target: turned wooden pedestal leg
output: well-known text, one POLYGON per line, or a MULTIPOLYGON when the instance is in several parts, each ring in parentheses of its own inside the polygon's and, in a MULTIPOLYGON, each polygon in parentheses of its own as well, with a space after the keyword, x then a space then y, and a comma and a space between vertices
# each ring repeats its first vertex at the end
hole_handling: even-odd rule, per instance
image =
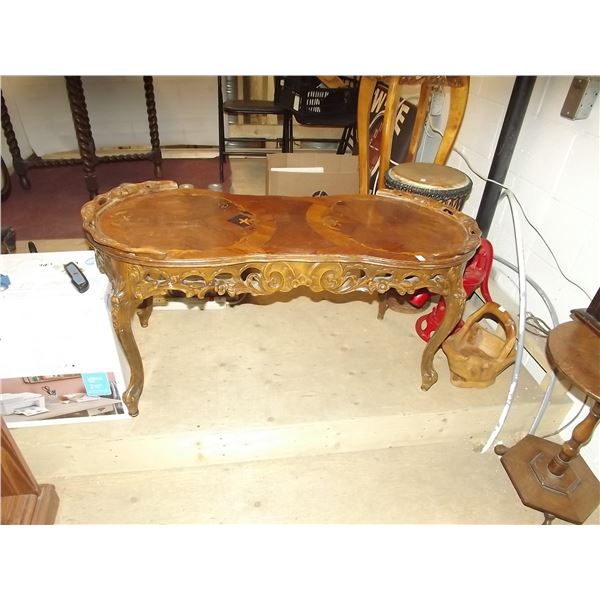
POLYGON ((495 447, 495 452, 502 456, 501 461, 522 501, 526 506, 543 512, 545 516, 544 524, 550 524, 554 516, 575 524, 582 524, 600 504, 600 483, 579 453, 579 448, 589 442, 600 417, 600 372, 598 368, 598 357, 600 353, 600 331, 578 321, 561 323, 549 333, 546 351, 553 368, 595 402, 586 418, 576 426, 570 439, 561 445, 531 435, 527 436, 510 449, 502 445, 495 447))
POLYGON ((495 452, 502 456, 501 461, 522 501, 526 506, 543 512, 545 516, 544 524, 550 524, 554 516, 575 524, 582 524, 600 504, 600 483, 583 459, 579 454, 579 447, 590 440, 600 417, 600 403, 596 402, 588 415, 574 430, 571 439, 561 446, 530 434, 511 448, 502 445, 496 446, 495 452))

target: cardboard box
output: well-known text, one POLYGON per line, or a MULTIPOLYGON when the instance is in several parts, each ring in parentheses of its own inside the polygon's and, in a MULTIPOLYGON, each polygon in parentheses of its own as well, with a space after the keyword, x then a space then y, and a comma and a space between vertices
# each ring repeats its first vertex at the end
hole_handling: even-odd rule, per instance
POLYGON ((346 154, 342 155, 314 152, 303 152, 301 153, 280 153, 267 155, 267 182, 266 189, 268 195, 308 196, 346 194, 358 194, 358 156, 346 154))

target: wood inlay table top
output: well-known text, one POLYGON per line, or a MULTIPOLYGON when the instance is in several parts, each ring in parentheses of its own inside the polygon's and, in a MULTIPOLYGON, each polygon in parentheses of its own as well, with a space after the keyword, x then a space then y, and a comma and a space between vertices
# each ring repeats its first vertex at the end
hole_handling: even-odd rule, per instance
POLYGON ((233 295, 248 293, 255 295, 268 294, 307 285, 312 291, 382 293, 393 288, 403 295, 424 287, 445 297, 448 307, 445 320, 425 349, 421 365, 423 389, 427 389, 438 379, 432 365, 433 357, 462 314, 465 299, 461 272, 480 244, 480 231, 474 220, 456 210, 428 199, 389 191, 376 196, 348 195, 316 197, 247 196, 178 187, 174 181, 158 181, 123 185, 93 199, 82 207, 83 225, 89 241, 95 249, 98 264, 111 280, 113 323, 131 367, 131 381, 123 397, 131 414, 137 414, 144 372, 131 329, 131 319, 136 309, 144 326, 148 323, 152 297, 180 289, 188 296, 202 297, 208 292, 233 295))
POLYGON ((162 182, 154 193, 135 193, 102 204, 102 198, 85 206, 84 215, 93 228, 87 227, 96 242, 119 250, 162 259, 209 259, 238 256, 245 257, 307 255, 361 256, 383 261, 424 262, 415 256, 422 256, 425 260, 458 261, 479 246, 479 229, 469 218, 429 202, 416 203, 409 196, 336 196, 308 197, 246 196, 220 193, 207 190, 170 188, 162 182))

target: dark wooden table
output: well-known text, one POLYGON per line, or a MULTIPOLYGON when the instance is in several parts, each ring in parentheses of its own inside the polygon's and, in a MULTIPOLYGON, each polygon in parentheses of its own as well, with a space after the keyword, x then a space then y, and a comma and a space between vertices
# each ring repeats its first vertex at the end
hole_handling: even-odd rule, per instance
POLYGON ((28 169, 39 167, 64 166, 82 163, 85 184, 91 199, 98 193, 98 187, 95 170, 97 163, 130 160, 153 160, 156 177, 160 177, 162 161, 152 75, 143 77, 144 88, 151 146, 151 151, 144 153, 126 153, 114 155, 97 156, 81 76, 66 76, 65 81, 80 157, 76 159, 44 159, 34 154, 26 159, 22 157, 20 149, 3 94, 1 100, 1 122, 7 145, 12 158, 13 167, 24 189, 30 189, 31 185, 28 176, 28 169))
POLYGON ((131 368, 131 377, 123 398, 132 417, 138 414, 138 404, 143 385, 143 365, 130 325, 136 310, 143 326, 147 326, 152 308, 152 298, 177 290, 191 296, 204 297, 205 293, 267 295, 305 286, 316 292, 325 291, 340 294, 354 292, 383 293, 393 288, 403 295, 424 287, 445 298, 447 307, 444 321, 424 349, 421 361, 422 389, 427 390, 439 377, 433 367, 433 357, 462 315, 465 299, 462 278, 463 269, 480 244, 480 233, 475 220, 449 207, 427 199, 412 198, 391 192, 380 196, 353 195, 312 197, 250 196, 180 188, 173 181, 125 184, 92 200, 82 207, 83 225, 90 244, 95 248, 98 265, 112 283, 112 322, 131 368))

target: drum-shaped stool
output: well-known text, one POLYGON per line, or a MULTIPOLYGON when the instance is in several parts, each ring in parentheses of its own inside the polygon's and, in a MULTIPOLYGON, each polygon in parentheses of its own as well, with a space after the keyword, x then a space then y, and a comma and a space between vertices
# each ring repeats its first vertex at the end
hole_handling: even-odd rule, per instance
MULTIPOLYGON (((462 171, 445 165, 425 163, 401 163, 388 170, 385 177, 385 184, 387 188, 421 196, 438 201, 460 211, 469 197, 473 185, 472 180, 462 171)), ((482 246, 466 268, 463 284, 468 297, 481 286, 484 298, 487 302, 491 302, 487 284, 493 256, 492 244, 482 239, 482 246)), ((417 290, 414 294, 401 297, 391 291, 380 296, 379 303, 378 318, 382 319, 388 308, 400 312, 412 313, 420 310, 432 299, 429 290, 417 290)), ((424 341, 428 341, 441 323, 445 312, 445 304, 442 297, 430 313, 420 316, 415 323, 415 331, 424 341)), ((462 320, 457 327, 462 326, 462 320)))
POLYGON ((444 203, 458 210, 462 210, 463 205, 469 197, 473 184, 471 179, 460 170, 444 165, 425 163, 401 163, 389 169, 385 176, 385 186, 388 188, 419 195, 444 203))

